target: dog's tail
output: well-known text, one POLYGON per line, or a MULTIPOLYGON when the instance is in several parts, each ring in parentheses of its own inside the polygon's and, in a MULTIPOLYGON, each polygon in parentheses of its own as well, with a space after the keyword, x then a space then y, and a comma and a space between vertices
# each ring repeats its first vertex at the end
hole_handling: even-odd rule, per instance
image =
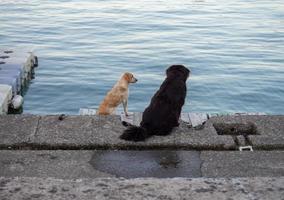
POLYGON ((143 141, 149 137, 150 135, 148 134, 146 129, 142 127, 138 126, 134 126, 132 125, 128 127, 123 133, 120 137, 120 139, 124 139, 125 140, 137 142, 139 141, 143 141))

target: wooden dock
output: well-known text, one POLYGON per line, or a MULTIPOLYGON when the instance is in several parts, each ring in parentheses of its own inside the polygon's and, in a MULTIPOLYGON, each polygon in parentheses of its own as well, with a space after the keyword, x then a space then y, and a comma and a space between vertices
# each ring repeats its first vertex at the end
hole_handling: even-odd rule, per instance
POLYGON ((30 51, 26 49, 0 49, 0 114, 7 114, 10 106, 15 108, 19 107, 22 102, 22 94, 23 90, 31 79, 33 78, 34 68, 38 66, 38 60, 36 56, 30 51), (14 105, 15 103, 19 105, 14 105), (14 102, 13 99, 16 99, 14 102))

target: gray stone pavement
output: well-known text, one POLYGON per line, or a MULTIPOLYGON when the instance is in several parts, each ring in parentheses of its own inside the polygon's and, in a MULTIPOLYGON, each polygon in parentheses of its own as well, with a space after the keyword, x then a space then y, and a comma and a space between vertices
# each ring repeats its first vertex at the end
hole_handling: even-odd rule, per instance
POLYGON ((201 160, 203 161, 201 170, 204 177, 253 177, 257 176, 268 177, 275 177, 284 176, 284 151, 255 151, 251 152, 247 151, 240 152, 236 151, 201 151, 201 160))
POLYGON ((145 142, 129 142, 120 140, 119 136, 125 128, 121 123, 119 116, 64 116, 62 121, 57 116, 11 115, 0 115, 0 199, 93 199, 227 199, 283 199, 284 194, 284 116, 220 116, 210 118, 203 127, 191 128, 182 122, 169 136, 155 136, 150 138, 145 142), (243 151, 239 152, 237 147, 250 144, 254 152, 243 151), (118 177, 129 178, 124 179, 118 177))
POLYGON ((63 120, 59 120, 57 116, 40 116, 22 115, 15 117, 17 120, 11 120, 14 117, 10 114, 9 117, 5 116, 0 116, 0 121, 3 126, 0 131, 0 138, 5 136, 6 140, 0 140, 0 148, 5 149, 10 148, 15 149, 19 148, 50 149, 182 149, 232 149, 236 147, 230 136, 219 136, 215 131, 213 126, 205 126, 205 128, 201 130, 196 130, 188 128, 185 123, 181 123, 180 127, 174 130, 172 134, 166 137, 156 136, 152 137, 146 142, 130 142, 119 139, 119 137, 125 128, 121 123, 119 116, 66 116, 63 120), (24 139, 20 140, 13 140, 19 136, 24 139), (27 121, 24 124, 18 123, 18 121, 27 121))
MULTIPOLYGON (((261 116, 246 115, 242 115, 240 116, 226 116, 214 117, 209 120, 212 123, 221 123, 225 124, 236 123, 245 124, 250 123, 254 125, 256 129, 257 134, 249 135, 248 136, 249 139, 255 149, 283 149, 284 147, 284 115, 277 115, 271 116, 267 115, 261 116)), ((241 142, 243 137, 239 135, 238 138, 239 138, 241 142)))
POLYGON ((251 152, 245 151, 241 152, 233 151, 170 151, 166 150, 140 151, 121 151, 91 150, 87 151, 83 150, 78 151, 58 150, 49 150, 23 151, 17 150, 13 151, 9 150, 0 150, 0 176, 7 177, 27 176, 28 177, 52 177, 65 179, 84 178, 117 177, 131 178, 146 177, 157 177, 161 178, 178 177, 187 177, 191 178, 198 177, 253 177, 257 176, 266 177, 277 177, 284 176, 284 151, 257 151, 251 152))
POLYGON ((65 179, 82 178, 114 177, 114 175, 102 172, 93 168, 89 163, 92 157, 93 153, 92 151, 54 151, 50 150, 42 151, 21 151, 17 150, 13 151, 7 150, 0 150, 0 176, 7 177, 15 177, 19 176, 30 177, 53 177, 65 179))
MULTIPOLYGON (((0 142, 0 148, 5 149, 10 148, 15 149, 19 148, 36 149, 177 149, 200 150, 232 150, 238 148, 231 135, 218 134, 213 124, 231 124, 243 124, 250 123, 254 125, 257 133, 256 135, 247 135, 247 137, 252 144, 253 148, 266 150, 279 149, 284 149, 284 116, 229 116, 213 117, 208 120, 202 129, 197 130, 193 128, 189 128, 185 123, 181 123, 179 127, 175 129, 171 135, 165 137, 161 136, 155 136, 150 138, 145 142, 127 142, 118 138, 125 128, 121 123, 119 116, 66 116, 60 121, 57 116, 7 115, 9 116, 0 115, 0 138, 4 138, 0 142)), ((240 142, 244 139, 242 135, 236 135, 240 142)))
POLYGON ((90 179, 67 180, 48 178, 30 178, 26 177, 8 178, 0 178, 0 199, 5 200, 9 199, 18 200, 27 199, 31 200, 36 199, 46 200, 77 199, 85 200, 94 199, 102 200, 107 199, 119 200, 126 199, 159 199, 163 200, 180 199, 223 200, 283 200, 284 194, 284 178, 265 178, 257 177, 253 178, 211 179, 198 178, 192 179, 181 178, 165 179, 145 178, 147 179, 122 179, 112 178, 90 179))
POLYGON ((32 142, 32 141, 37 130, 39 116, 29 115, 24 116, 20 115, 0 115, 0 146, 7 146, 5 147, 11 146, 20 145, 32 142))

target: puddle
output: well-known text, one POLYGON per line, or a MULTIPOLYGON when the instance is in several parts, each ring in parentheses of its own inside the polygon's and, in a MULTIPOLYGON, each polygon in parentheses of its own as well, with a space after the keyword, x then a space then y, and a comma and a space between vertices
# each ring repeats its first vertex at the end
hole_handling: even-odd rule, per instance
POLYGON ((171 151, 163 150, 141 151, 128 151, 96 151, 91 158, 90 163, 94 169, 115 175, 118 177, 130 178, 147 177, 169 178, 174 177, 201 177, 201 173, 200 168, 201 165, 200 154, 198 151, 171 151))

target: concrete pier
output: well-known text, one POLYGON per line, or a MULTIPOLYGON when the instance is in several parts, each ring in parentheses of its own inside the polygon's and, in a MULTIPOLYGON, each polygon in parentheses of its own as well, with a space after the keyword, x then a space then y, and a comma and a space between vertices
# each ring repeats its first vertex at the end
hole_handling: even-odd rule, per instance
POLYGON ((0 199, 20 199, 24 197, 30 199, 66 199, 70 198, 87 199, 146 199, 194 199, 281 199, 284 195, 284 116, 254 115, 214 116, 207 120, 205 124, 197 129, 182 121, 170 136, 154 136, 143 142, 131 142, 120 140, 119 136, 125 129, 121 122, 120 116, 61 116, 57 115, 49 116, 23 115, 0 115, 0 199), (251 145, 253 151, 239 151, 239 146, 251 145))
POLYGON ((271 116, 267 115, 255 115, 223 116, 212 117, 199 129, 189 127, 187 123, 180 121, 180 126, 173 131, 169 136, 164 137, 158 136, 154 136, 150 138, 145 142, 137 142, 137 143, 120 140, 119 135, 126 129, 122 124, 119 116, 64 116, 62 120, 56 115, 52 116, 20 115, 9 115, 5 116, 0 116, 0 148, 4 149, 8 147, 14 149, 24 148, 33 149, 111 149, 133 150, 154 149, 164 149, 203 150, 238 150, 240 146, 247 145, 246 142, 250 144, 254 150, 284 150, 284 115, 278 115, 271 116), (227 134, 218 133, 214 125, 223 124, 234 124, 236 131, 239 126, 248 123, 254 124, 257 134, 252 134, 248 133, 244 135, 233 131, 231 135, 227 134))

